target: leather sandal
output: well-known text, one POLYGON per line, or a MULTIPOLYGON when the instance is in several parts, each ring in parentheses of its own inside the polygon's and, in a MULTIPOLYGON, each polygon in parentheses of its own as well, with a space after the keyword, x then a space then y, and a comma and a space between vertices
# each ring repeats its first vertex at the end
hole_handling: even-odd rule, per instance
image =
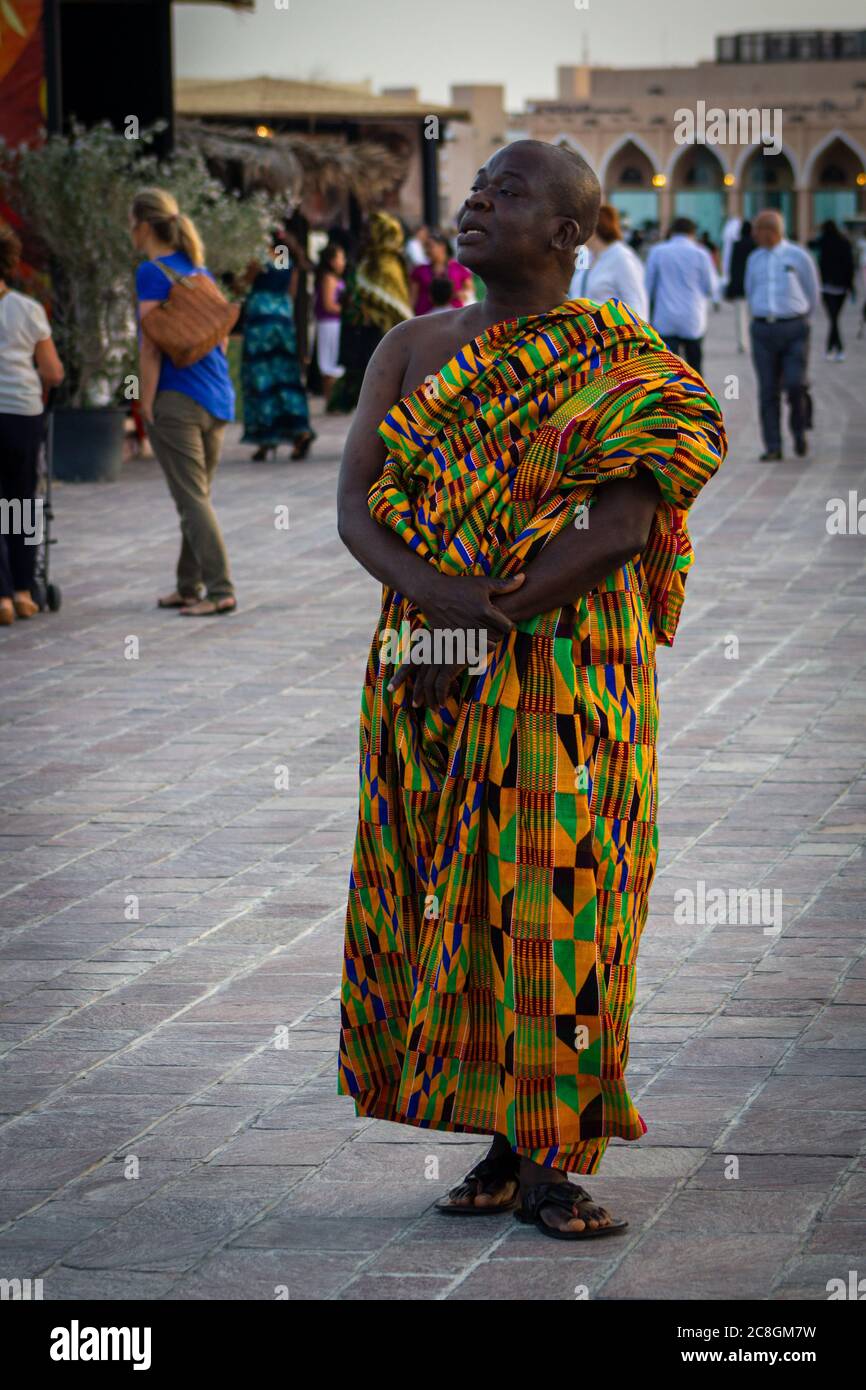
POLYGON ((236 611, 238 602, 233 598, 227 598, 215 600, 208 598, 203 598, 182 606, 179 611, 179 616, 196 617, 223 615, 236 611))
POLYGON ((630 1224, 625 1220, 611 1219, 607 1225, 591 1228, 588 1223, 591 1218, 580 1209, 588 1204, 594 1207, 598 1206, 583 1187, 567 1182, 537 1184, 524 1189, 520 1209, 516 1214, 516 1219, 524 1224, 534 1225, 544 1234, 557 1240, 577 1241, 619 1233, 630 1224), (567 1213, 570 1219, 580 1219, 586 1223, 583 1231, 560 1229, 545 1222, 542 1215, 543 1209, 550 1206, 557 1207, 567 1213))
POLYGON ((198 602, 200 596, 198 593, 185 596, 176 590, 170 594, 157 598, 157 607, 161 609, 172 609, 185 607, 198 602))
POLYGON ((485 1157, 469 1172, 463 1180, 435 1204, 435 1209, 443 1214, 475 1217, 493 1215, 516 1210, 520 1204, 519 1181, 519 1157, 512 1152, 495 1157, 485 1157), (507 1182, 513 1182, 515 1189, 513 1196, 507 1200, 499 1203, 476 1205, 475 1199, 479 1194, 492 1195, 507 1182), (459 1200, 472 1197, 469 1203, 459 1200))

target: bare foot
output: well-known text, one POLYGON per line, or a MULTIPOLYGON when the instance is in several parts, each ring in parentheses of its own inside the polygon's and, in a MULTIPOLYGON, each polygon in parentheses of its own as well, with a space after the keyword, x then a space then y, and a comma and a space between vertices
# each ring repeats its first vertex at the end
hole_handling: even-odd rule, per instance
POLYGON ((40 611, 39 606, 33 599, 29 591, 17 591, 14 595, 13 600, 14 608, 18 618, 25 619, 32 617, 40 611))

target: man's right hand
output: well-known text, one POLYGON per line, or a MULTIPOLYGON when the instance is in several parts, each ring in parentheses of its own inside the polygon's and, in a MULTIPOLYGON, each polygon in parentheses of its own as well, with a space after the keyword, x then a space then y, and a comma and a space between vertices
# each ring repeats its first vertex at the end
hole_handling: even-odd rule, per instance
POLYGON ((416 601, 423 612, 429 629, 478 631, 485 630, 492 632, 497 640, 513 631, 514 624, 495 603, 497 595, 512 593, 524 583, 523 573, 502 579, 493 579, 482 576, 445 576, 434 570, 431 575, 431 581, 416 601))

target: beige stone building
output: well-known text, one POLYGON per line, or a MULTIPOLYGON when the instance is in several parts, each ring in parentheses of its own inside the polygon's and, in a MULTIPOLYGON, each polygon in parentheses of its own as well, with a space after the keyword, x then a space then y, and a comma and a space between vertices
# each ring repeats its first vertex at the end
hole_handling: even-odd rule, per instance
POLYGON ((866 30, 756 33, 718 38, 715 60, 688 67, 614 69, 581 65, 557 68, 557 96, 530 101, 522 113, 506 113, 503 87, 485 85, 452 87, 452 103, 471 112, 471 123, 451 125, 439 153, 443 214, 452 218, 479 167, 499 144, 525 136, 566 144, 579 151, 598 172, 606 196, 635 227, 667 226, 674 215, 688 215, 716 239, 727 216, 752 216, 761 206, 777 206, 785 216, 789 235, 805 241, 828 216, 852 228, 866 216, 866 34, 866 30))

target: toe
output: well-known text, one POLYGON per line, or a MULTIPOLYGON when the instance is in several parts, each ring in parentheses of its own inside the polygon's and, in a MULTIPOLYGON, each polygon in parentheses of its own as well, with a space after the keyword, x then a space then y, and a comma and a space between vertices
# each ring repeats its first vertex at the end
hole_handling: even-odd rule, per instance
POLYGON ((582 1218, 577 1217, 568 1220, 565 1224, 565 1229, 578 1233, 582 1233, 586 1228, 587 1224, 582 1218))

